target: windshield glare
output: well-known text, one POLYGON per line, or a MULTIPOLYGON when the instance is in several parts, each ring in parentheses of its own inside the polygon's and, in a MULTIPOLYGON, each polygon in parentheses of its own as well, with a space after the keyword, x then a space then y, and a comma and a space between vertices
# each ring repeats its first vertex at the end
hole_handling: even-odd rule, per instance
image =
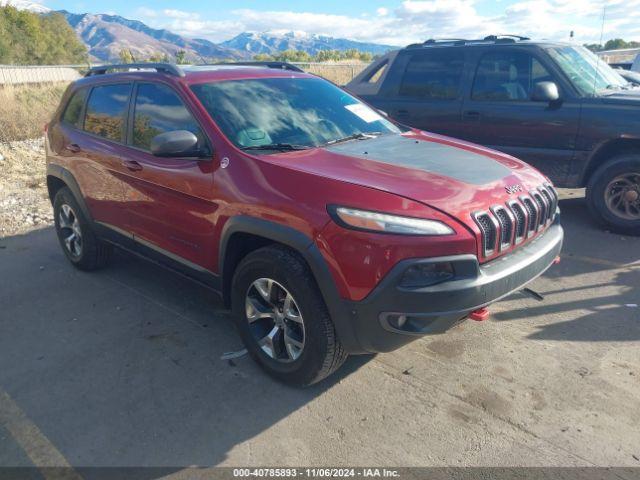
POLYGON ((565 46, 567 47, 553 47, 548 49, 551 56, 570 79, 576 88, 584 95, 593 96, 600 90, 621 88, 627 85, 627 82, 609 66, 609 65, 587 49, 582 47, 565 46))
POLYGON ((380 134, 401 132, 396 126, 372 109, 332 84, 319 78, 265 78, 246 80, 233 80, 193 85, 192 89, 227 138, 241 148, 275 144, 289 144, 315 147, 352 135, 374 132, 380 134))

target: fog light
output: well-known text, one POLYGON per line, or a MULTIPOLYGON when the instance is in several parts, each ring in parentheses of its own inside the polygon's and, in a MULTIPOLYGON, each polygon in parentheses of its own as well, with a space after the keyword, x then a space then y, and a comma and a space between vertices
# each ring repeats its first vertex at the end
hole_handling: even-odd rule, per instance
POLYGON ((400 287, 411 288, 417 288, 424 287, 444 282, 453 278, 454 273, 452 264, 448 262, 437 262, 433 263, 429 263, 415 264, 406 270, 400 282, 400 287))

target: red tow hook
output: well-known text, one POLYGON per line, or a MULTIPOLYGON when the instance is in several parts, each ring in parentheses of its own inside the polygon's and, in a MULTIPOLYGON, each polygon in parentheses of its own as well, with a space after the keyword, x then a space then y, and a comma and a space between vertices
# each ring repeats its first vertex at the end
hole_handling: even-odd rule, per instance
POLYGON ((488 308, 487 307, 483 307, 474 311, 469 314, 468 318, 472 320, 480 322, 486 320, 489 316, 490 313, 488 308))
POLYGON ((554 259, 553 264, 555 265, 559 264, 561 262, 561 258, 559 255, 554 259))

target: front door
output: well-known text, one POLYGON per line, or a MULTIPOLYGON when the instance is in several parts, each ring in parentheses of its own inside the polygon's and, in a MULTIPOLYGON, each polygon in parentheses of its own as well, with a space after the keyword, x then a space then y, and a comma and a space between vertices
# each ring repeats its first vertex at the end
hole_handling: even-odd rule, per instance
POLYGON ((528 51, 506 48, 496 51, 489 51, 480 57, 470 92, 464 100, 462 117, 465 128, 462 138, 505 152, 532 164, 555 181, 561 182, 566 178, 573 155, 579 126, 580 104, 570 96, 550 67, 528 51), (562 100, 552 103, 531 101, 531 94, 535 83, 550 81, 557 83, 562 100))
POLYGON ((125 180, 125 200, 129 214, 128 228, 137 242, 181 263, 193 268, 208 269, 216 264, 215 253, 210 247, 213 243, 217 204, 212 200, 213 188, 213 158, 165 158, 154 156, 150 151, 151 140, 157 135, 170 131, 187 130, 195 133, 202 145, 208 147, 209 143, 196 120, 173 88, 165 84, 141 82, 135 85, 134 96, 130 112, 128 148, 126 163, 128 170, 125 180))

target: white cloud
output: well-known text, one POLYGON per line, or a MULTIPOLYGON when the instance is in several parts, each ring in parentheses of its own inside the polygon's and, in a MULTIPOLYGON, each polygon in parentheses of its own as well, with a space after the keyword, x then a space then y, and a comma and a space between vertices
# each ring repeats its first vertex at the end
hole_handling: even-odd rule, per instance
POLYGON ((606 14, 603 34, 604 40, 617 37, 629 40, 640 40, 640 0, 533 0, 524 0, 513 3, 501 2, 503 12, 493 15, 483 14, 477 0, 403 0, 393 9, 382 7, 374 11, 365 11, 356 16, 312 12, 241 9, 232 11, 229 20, 210 20, 199 14, 172 9, 158 11, 143 7, 137 10, 153 26, 166 28, 185 35, 208 38, 214 41, 222 41, 244 31, 295 30, 363 41, 402 45, 432 38, 477 38, 491 34, 512 33, 538 38, 568 40, 570 31, 574 31, 576 41, 582 43, 599 42, 603 7, 606 3, 606 14))

